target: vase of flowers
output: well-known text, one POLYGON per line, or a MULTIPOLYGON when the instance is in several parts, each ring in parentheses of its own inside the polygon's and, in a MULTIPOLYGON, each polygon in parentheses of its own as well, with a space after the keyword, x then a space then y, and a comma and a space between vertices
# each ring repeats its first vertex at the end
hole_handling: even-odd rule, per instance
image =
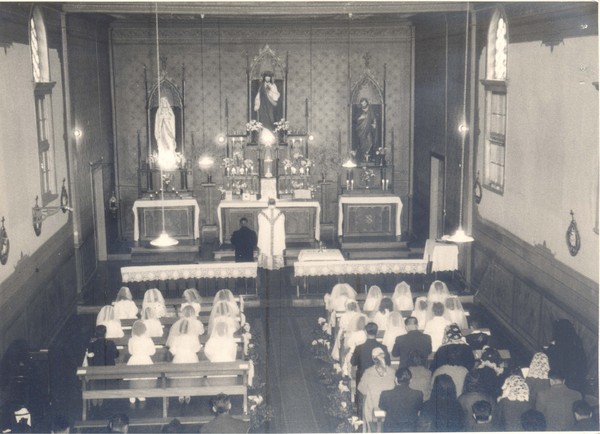
POLYGON ((283 145, 287 144, 287 135, 289 131, 289 122, 283 118, 279 121, 274 123, 275 128, 274 131, 278 136, 279 144, 283 145))
POLYGON ((366 189, 370 189, 371 183, 375 177, 375 174, 373 170, 367 167, 364 167, 360 175, 361 179, 364 183, 366 189))
POLYGON ((263 127, 262 123, 261 123, 256 120, 252 120, 246 124, 246 130, 250 136, 250 144, 256 145, 258 141, 258 135, 260 131, 261 131, 263 127))

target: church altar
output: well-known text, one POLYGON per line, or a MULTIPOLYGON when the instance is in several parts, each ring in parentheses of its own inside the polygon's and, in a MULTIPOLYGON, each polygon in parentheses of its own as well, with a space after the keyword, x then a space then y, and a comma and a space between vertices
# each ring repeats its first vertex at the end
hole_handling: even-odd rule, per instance
POLYGON ((399 239, 401 232, 400 218, 402 209, 402 203, 400 197, 393 195, 340 195, 338 203, 338 236, 394 236, 399 239))
POLYGON ((215 279, 238 278, 256 278, 257 274, 257 263, 253 262, 245 263, 225 262, 221 263, 217 262, 208 262, 210 263, 167 265, 137 266, 122 267, 121 271, 122 283, 136 282, 157 281, 185 279, 215 279))
MULTIPOLYGON (((297 242, 312 242, 320 239, 320 205, 318 201, 309 200, 303 201, 295 201, 277 200, 276 206, 285 214, 286 241, 297 242)), ((256 231, 258 227, 257 218, 261 210, 267 208, 267 200, 257 200, 246 201, 236 200, 230 201, 222 200, 217 208, 217 215, 219 227, 219 239, 221 244, 230 242, 231 233, 239 228, 239 221, 243 216, 248 219, 249 226, 256 231)))
POLYGON ((162 230, 162 212, 164 206, 165 228, 169 234, 175 238, 192 239, 194 240, 200 238, 199 211, 199 207, 196 199, 190 198, 184 198, 182 199, 171 199, 157 200, 139 199, 134 202, 132 210, 134 215, 134 241, 153 239, 159 235, 162 230))

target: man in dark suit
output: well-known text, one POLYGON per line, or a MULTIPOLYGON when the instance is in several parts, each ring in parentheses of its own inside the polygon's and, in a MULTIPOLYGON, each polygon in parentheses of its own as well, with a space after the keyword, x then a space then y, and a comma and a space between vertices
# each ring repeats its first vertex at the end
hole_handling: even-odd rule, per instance
POLYGON ((564 383, 565 382, 564 375, 559 370, 551 369, 548 375, 550 382, 550 388, 539 391, 536 400, 536 409, 544 414, 546 421, 548 431, 564 431, 573 429, 575 421, 573 413, 573 404, 577 401, 582 399, 581 393, 568 388, 564 383))
POLYGON ((357 367, 356 376, 356 384, 359 385, 363 374, 366 369, 374 365, 372 354, 373 349, 377 347, 382 348, 384 352, 386 365, 390 366, 390 356, 387 348, 376 340, 378 329, 377 324, 370 322, 365 325, 365 331, 367 335, 367 339, 365 343, 357 346, 354 351, 351 358, 351 365, 357 367))
POLYGON ((248 221, 246 217, 242 217, 240 220, 240 229, 234 231, 231 237, 231 242, 235 249, 235 262, 253 262, 254 258, 254 250, 257 245, 257 233, 248 227, 248 221))
POLYGON ((247 422, 232 417, 229 413, 231 409, 231 403, 228 395, 222 393, 213 398, 212 408, 216 415, 214 419, 202 426, 200 432, 203 433, 247 433, 249 429, 249 426, 247 422))
POLYGON ((415 430, 417 418, 423 402, 423 395, 421 391, 410 389, 409 385, 412 375, 408 368, 400 368, 396 371, 395 380, 396 387, 391 390, 382 392, 379 401, 379 409, 386 411, 386 415, 383 426, 383 432, 409 432, 415 430))
POLYGON ((113 340, 106 340, 107 327, 101 324, 96 326, 95 333, 95 338, 92 339, 88 345, 87 350, 87 358, 89 366, 106 366, 115 365, 115 360, 120 355, 113 340))
POLYGON ((432 346, 431 337, 418 329, 418 319, 412 316, 405 319, 405 325, 408 334, 397 337, 392 350, 392 355, 400 358, 400 367, 408 367, 408 356, 411 352, 415 351, 427 358, 432 350, 432 346))

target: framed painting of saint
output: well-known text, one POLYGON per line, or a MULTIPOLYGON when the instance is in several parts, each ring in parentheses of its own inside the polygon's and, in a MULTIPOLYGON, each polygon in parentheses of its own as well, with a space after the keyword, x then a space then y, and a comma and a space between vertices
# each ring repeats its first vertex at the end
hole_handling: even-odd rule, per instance
POLYGON ((382 121, 382 103, 373 103, 365 96, 359 98, 358 103, 352 103, 352 148, 357 162, 362 162, 366 163, 374 161, 376 154, 378 148, 382 146, 382 138, 383 134, 382 121))

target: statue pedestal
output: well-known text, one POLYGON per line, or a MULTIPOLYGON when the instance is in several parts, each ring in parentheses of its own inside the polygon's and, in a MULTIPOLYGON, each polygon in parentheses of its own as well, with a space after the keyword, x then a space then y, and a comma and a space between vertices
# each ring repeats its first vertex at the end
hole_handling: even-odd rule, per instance
POLYGON ((270 198, 277 199, 277 182, 276 178, 260 178, 261 192, 261 198, 266 199, 270 198))

